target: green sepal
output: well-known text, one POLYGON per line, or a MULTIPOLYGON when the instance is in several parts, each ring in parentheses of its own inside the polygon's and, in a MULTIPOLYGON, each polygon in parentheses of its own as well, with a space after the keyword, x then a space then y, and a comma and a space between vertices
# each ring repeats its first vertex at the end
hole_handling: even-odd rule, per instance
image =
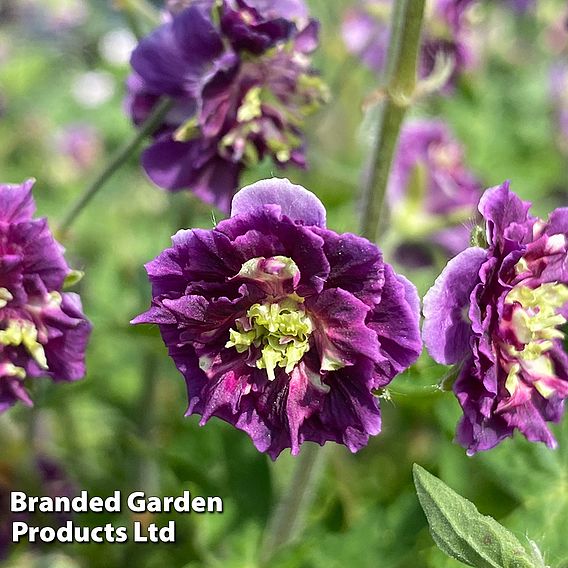
POLYGON ((75 270, 71 270, 65 278, 63 285, 63 289, 69 289, 77 284, 83 279, 84 275, 84 271, 75 270))
POLYGON ((489 245, 488 244, 486 233, 484 228, 480 226, 476 225, 472 230, 470 238, 470 243, 472 247, 478 247, 482 248, 487 249, 489 245))
POLYGON ((186 142, 190 141, 194 139, 200 135, 200 130, 198 122, 196 117, 192 117, 184 123, 175 131, 173 135, 173 139, 178 142, 186 142))

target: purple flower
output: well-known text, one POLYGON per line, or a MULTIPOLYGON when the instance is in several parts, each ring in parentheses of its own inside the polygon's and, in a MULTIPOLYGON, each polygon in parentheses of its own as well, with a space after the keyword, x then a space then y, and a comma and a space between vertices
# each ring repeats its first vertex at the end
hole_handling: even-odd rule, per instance
POLYGON ((546 422, 558 422, 562 417, 564 400, 568 395, 568 358, 563 348, 563 333, 558 328, 566 323, 568 314, 568 209, 556 209, 545 222, 529 215, 530 203, 521 201, 506 184, 486 191, 480 202, 479 209, 486 223, 487 248, 473 247, 464 251, 450 262, 424 300, 424 339, 431 356, 440 363, 462 367, 453 389, 465 414, 457 430, 457 440, 471 453, 492 448, 517 429, 531 441, 541 441, 554 448, 556 442, 546 422))
POLYGON ((385 67, 390 37, 391 0, 367 0, 350 9, 344 15, 342 26, 342 37, 349 52, 359 57, 368 68, 380 74, 385 67))
POLYGON ((311 69, 309 54, 317 47, 318 25, 308 19, 304 3, 299 0, 225 0, 219 4, 206 0, 170 5, 168 21, 139 43, 130 60, 135 73, 128 80, 127 110, 136 124, 141 124, 161 96, 171 96, 175 104, 154 137, 154 143, 143 153, 142 164, 147 174, 158 186, 171 191, 190 189, 203 200, 227 212, 243 169, 269 157, 279 166, 306 167, 302 128, 303 120, 325 99, 325 89, 311 69))
MULTIPOLYGON (((467 13, 474 0, 437 0, 433 5, 431 17, 425 19, 419 75, 423 78, 430 76, 435 69, 437 61, 443 58, 450 59, 453 69, 448 81, 446 92, 453 85, 462 71, 469 69, 476 63, 471 43, 471 27, 468 22, 467 13)), ((349 52, 359 57, 367 67, 378 73, 382 73, 386 65, 390 34, 390 25, 393 2, 389 0, 366 0, 358 6, 347 11, 344 18, 342 28, 343 38, 349 52)))
POLYGON ((503 0, 503 3, 515 11, 522 14, 528 12, 533 11, 536 5, 535 0, 503 0))
POLYGON ((41 377, 49 377, 56 381, 73 381, 82 378, 85 371, 84 354, 91 327, 83 315, 80 298, 77 294, 61 292, 66 280, 72 272, 65 261, 62 247, 54 240, 45 219, 32 219, 35 208, 31 192, 34 181, 30 180, 20 186, 0 185, 0 413, 19 401, 27 405, 33 404, 24 387, 24 379, 35 379, 41 377))
POLYGON ((422 347, 418 330, 419 303, 415 287, 384 263, 380 250, 367 240, 351 234, 338 234, 326 228, 324 207, 312 193, 285 180, 273 179, 256 183, 238 192, 232 202, 232 217, 211 230, 182 230, 174 236, 172 246, 146 266, 153 289, 152 308, 132 322, 158 324, 169 352, 186 381, 189 395, 188 415, 200 414, 202 426, 214 415, 247 432, 258 449, 275 459, 288 446, 296 455, 303 441, 344 443, 353 453, 367 444, 369 436, 379 433, 381 425, 379 406, 373 390, 383 387, 415 361, 422 347))
POLYGON ((102 143, 100 134, 96 128, 91 125, 84 123, 76 123, 68 126, 59 132, 56 138, 57 153, 69 159, 70 165, 79 173, 83 173, 91 168, 97 161, 100 157, 102 152, 102 143))
POLYGON ((405 124, 402 131, 389 183, 387 196, 394 228, 404 239, 404 245, 397 253, 397 258, 405 265, 429 264, 428 248, 433 245, 448 257, 454 256, 469 246, 471 227, 467 226, 476 218, 476 207, 481 195, 481 185, 464 164, 463 149, 444 122, 432 120, 416 120, 405 124))

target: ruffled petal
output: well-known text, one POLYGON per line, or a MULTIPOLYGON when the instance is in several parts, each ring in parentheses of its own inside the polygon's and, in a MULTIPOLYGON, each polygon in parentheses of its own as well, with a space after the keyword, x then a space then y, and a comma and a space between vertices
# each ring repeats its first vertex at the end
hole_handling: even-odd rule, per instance
POLYGON ((315 340, 321 359, 321 370, 326 371, 331 371, 355 364, 360 357, 365 357, 374 362, 378 362, 380 358, 377 334, 367 326, 366 319, 371 308, 348 292, 338 288, 323 291, 318 297, 306 305, 316 327, 315 340))
POLYGON ((32 188, 35 183, 35 179, 30 179, 19 185, 0 184, 0 221, 6 223, 17 223, 30 221, 35 211, 35 205, 32 195, 32 188))
POLYGON ((156 94, 175 96, 187 95, 196 96, 202 79, 212 61, 223 53, 223 43, 213 24, 199 7, 191 6, 176 16, 172 22, 163 25, 142 40, 132 54, 131 65, 138 75, 143 78, 148 90, 156 94))
POLYGON ((257 182, 240 190, 233 198, 231 212, 231 217, 248 213, 264 205, 279 205, 282 213, 294 221, 299 221, 305 225, 321 227, 326 227, 326 212, 322 203, 313 193, 298 185, 294 185, 287 179, 273 178, 257 182))
POLYGON ((483 195, 479 204, 479 211, 487 222, 487 234, 489 243, 504 248, 506 239, 511 238, 520 242, 527 238, 532 232, 532 226, 530 222, 535 220, 528 215, 531 203, 523 201, 510 190, 510 183, 506 182, 501 185, 487 190, 483 195))
POLYGON ((339 234, 326 229, 318 229, 314 231, 324 239, 324 251, 331 267, 327 282, 327 288, 341 288, 353 294, 360 300, 373 307, 379 303, 385 278, 382 254, 379 248, 368 240, 353 234, 339 234))
POLYGON ((45 349, 49 372, 54 380, 69 381, 75 381, 81 379, 85 374, 85 352, 91 334, 92 326, 84 316, 80 297, 74 293, 63 293, 61 307, 44 310, 43 320, 48 329, 48 340, 45 349))
POLYGON ((466 250, 450 261, 433 286, 425 296, 423 310, 425 319, 423 327, 423 333, 424 341, 429 353, 438 363, 450 365, 461 362, 468 352, 471 333, 471 323, 467 317, 470 301, 470 296, 478 281, 480 268, 487 258, 487 252, 483 249, 475 247, 466 250))
POLYGON ((398 374, 405 370, 417 360, 422 350, 422 341, 420 336, 419 321, 420 315, 418 295, 415 286, 403 277, 396 274, 390 265, 385 264, 385 280, 380 303, 371 313, 369 317, 368 326, 375 331, 378 337, 381 360, 378 364, 374 387, 380 387, 385 386, 398 374))

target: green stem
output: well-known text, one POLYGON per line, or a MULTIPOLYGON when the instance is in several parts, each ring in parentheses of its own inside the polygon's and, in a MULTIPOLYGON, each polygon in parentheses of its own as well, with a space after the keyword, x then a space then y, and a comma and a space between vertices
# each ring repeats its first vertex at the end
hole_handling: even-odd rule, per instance
POLYGON ((402 123, 412 100, 416 85, 416 77, 425 0, 397 0, 393 13, 391 41, 389 48, 389 58, 387 70, 385 100, 381 107, 376 141, 373 150, 370 169, 363 193, 364 202, 361 229, 363 235, 375 243, 380 233, 380 226, 383 216, 383 208, 391 166, 395 152, 402 123))
POLYGON ((267 566, 274 555, 278 550, 293 540, 313 500, 316 482, 323 467, 323 457, 325 453, 318 445, 310 443, 303 445, 291 480, 267 525, 259 556, 260 567, 267 566))
POLYGON ((138 486, 149 494, 156 494, 159 490, 159 479, 158 470, 155 459, 155 441, 153 433, 156 423, 156 400, 158 393, 158 366, 154 350, 146 350, 142 373, 142 382, 140 396, 138 404, 138 437, 143 449, 140 453, 138 467, 138 486))
MULTIPOLYGON (((376 242, 390 168, 402 122, 413 96, 416 84, 416 73, 425 0, 397 0, 393 16, 393 31, 389 48, 389 61, 387 71, 387 87, 386 100, 382 108, 377 140, 372 157, 372 167, 365 193, 365 205, 362 222, 362 232, 368 239, 376 242)), ((315 486, 323 467, 324 452, 317 445, 305 444, 297 460, 296 468, 291 481, 268 523, 259 556, 261 566, 266 566, 277 551, 291 541, 312 501, 315 486)))
POLYGON ((153 27, 160 25, 161 21, 160 14, 158 10, 145 0, 118 0, 117 4, 119 9, 122 10, 131 17, 143 19, 146 23, 153 27))
POLYGON ((169 99, 163 98, 156 106, 150 115, 131 139, 120 148, 112 157, 106 166, 96 179, 91 183, 79 197, 64 216, 58 228, 59 235, 64 236, 78 217, 81 212, 89 203, 96 194, 130 157, 137 149, 143 140, 154 132, 163 120, 168 111, 171 109, 173 102, 169 99))

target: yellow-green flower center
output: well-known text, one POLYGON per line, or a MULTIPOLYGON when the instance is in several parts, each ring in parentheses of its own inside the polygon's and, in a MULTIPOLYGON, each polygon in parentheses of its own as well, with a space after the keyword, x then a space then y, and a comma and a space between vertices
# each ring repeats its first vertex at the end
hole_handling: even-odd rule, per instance
POLYGON ((276 302, 252 305, 248 310, 246 316, 236 321, 236 329, 230 329, 230 340, 225 344, 227 348, 234 348, 240 353, 244 353, 252 347, 260 349, 260 356, 255 363, 258 369, 266 369, 269 380, 275 380, 275 371, 277 367, 284 368, 288 373, 292 371, 309 349, 309 337, 313 330, 313 326, 309 315, 305 312, 302 299, 297 296, 290 296, 287 298, 276 302))
POLYGON ((0 330, 0 345, 17 347, 22 345, 42 368, 47 369, 47 360, 43 346, 38 341, 38 333, 36 328, 32 322, 23 320, 10 320, 5 330, 0 330))
POLYGON ((545 398, 549 397, 555 392, 547 384, 546 378, 555 378, 554 364, 547 353, 553 348, 555 339, 563 339, 564 335, 558 328, 566 323, 566 318, 558 312, 568 301, 568 286, 557 283, 546 283, 534 289, 527 286, 519 285, 513 288, 509 293, 506 299, 506 304, 517 304, 517 308, 513 312, 511 326, 519 343, 523 343, 523 348, 519 350, 513 346, 507 346, 508 354, 518 360, 510 368, 506 384, 507 389, 512 395, 517 387, 521 371, 541 378, 535 381, 534 385, 545 398))
POLYGON ((0 288, 0 308, 2 308, 6 306, 9 302, 13 300, 13 297, 9 290, 5 288, 0 288))
POLYGON ((519 341, 526 345, 522 351, 516 351, 517 356, 523 359, 530 360, 536 359, 552 348, 554 339, 562 339, 565 335, 557 328, 566 323, 566 319, 557 311, 568 302, 568 286, 554 283, 546 283, 535 289, 525 286, 515 286, 508 295, 506 302, 510 304, 517 303, 522 307, 513 311, 512 326, 519 341))

